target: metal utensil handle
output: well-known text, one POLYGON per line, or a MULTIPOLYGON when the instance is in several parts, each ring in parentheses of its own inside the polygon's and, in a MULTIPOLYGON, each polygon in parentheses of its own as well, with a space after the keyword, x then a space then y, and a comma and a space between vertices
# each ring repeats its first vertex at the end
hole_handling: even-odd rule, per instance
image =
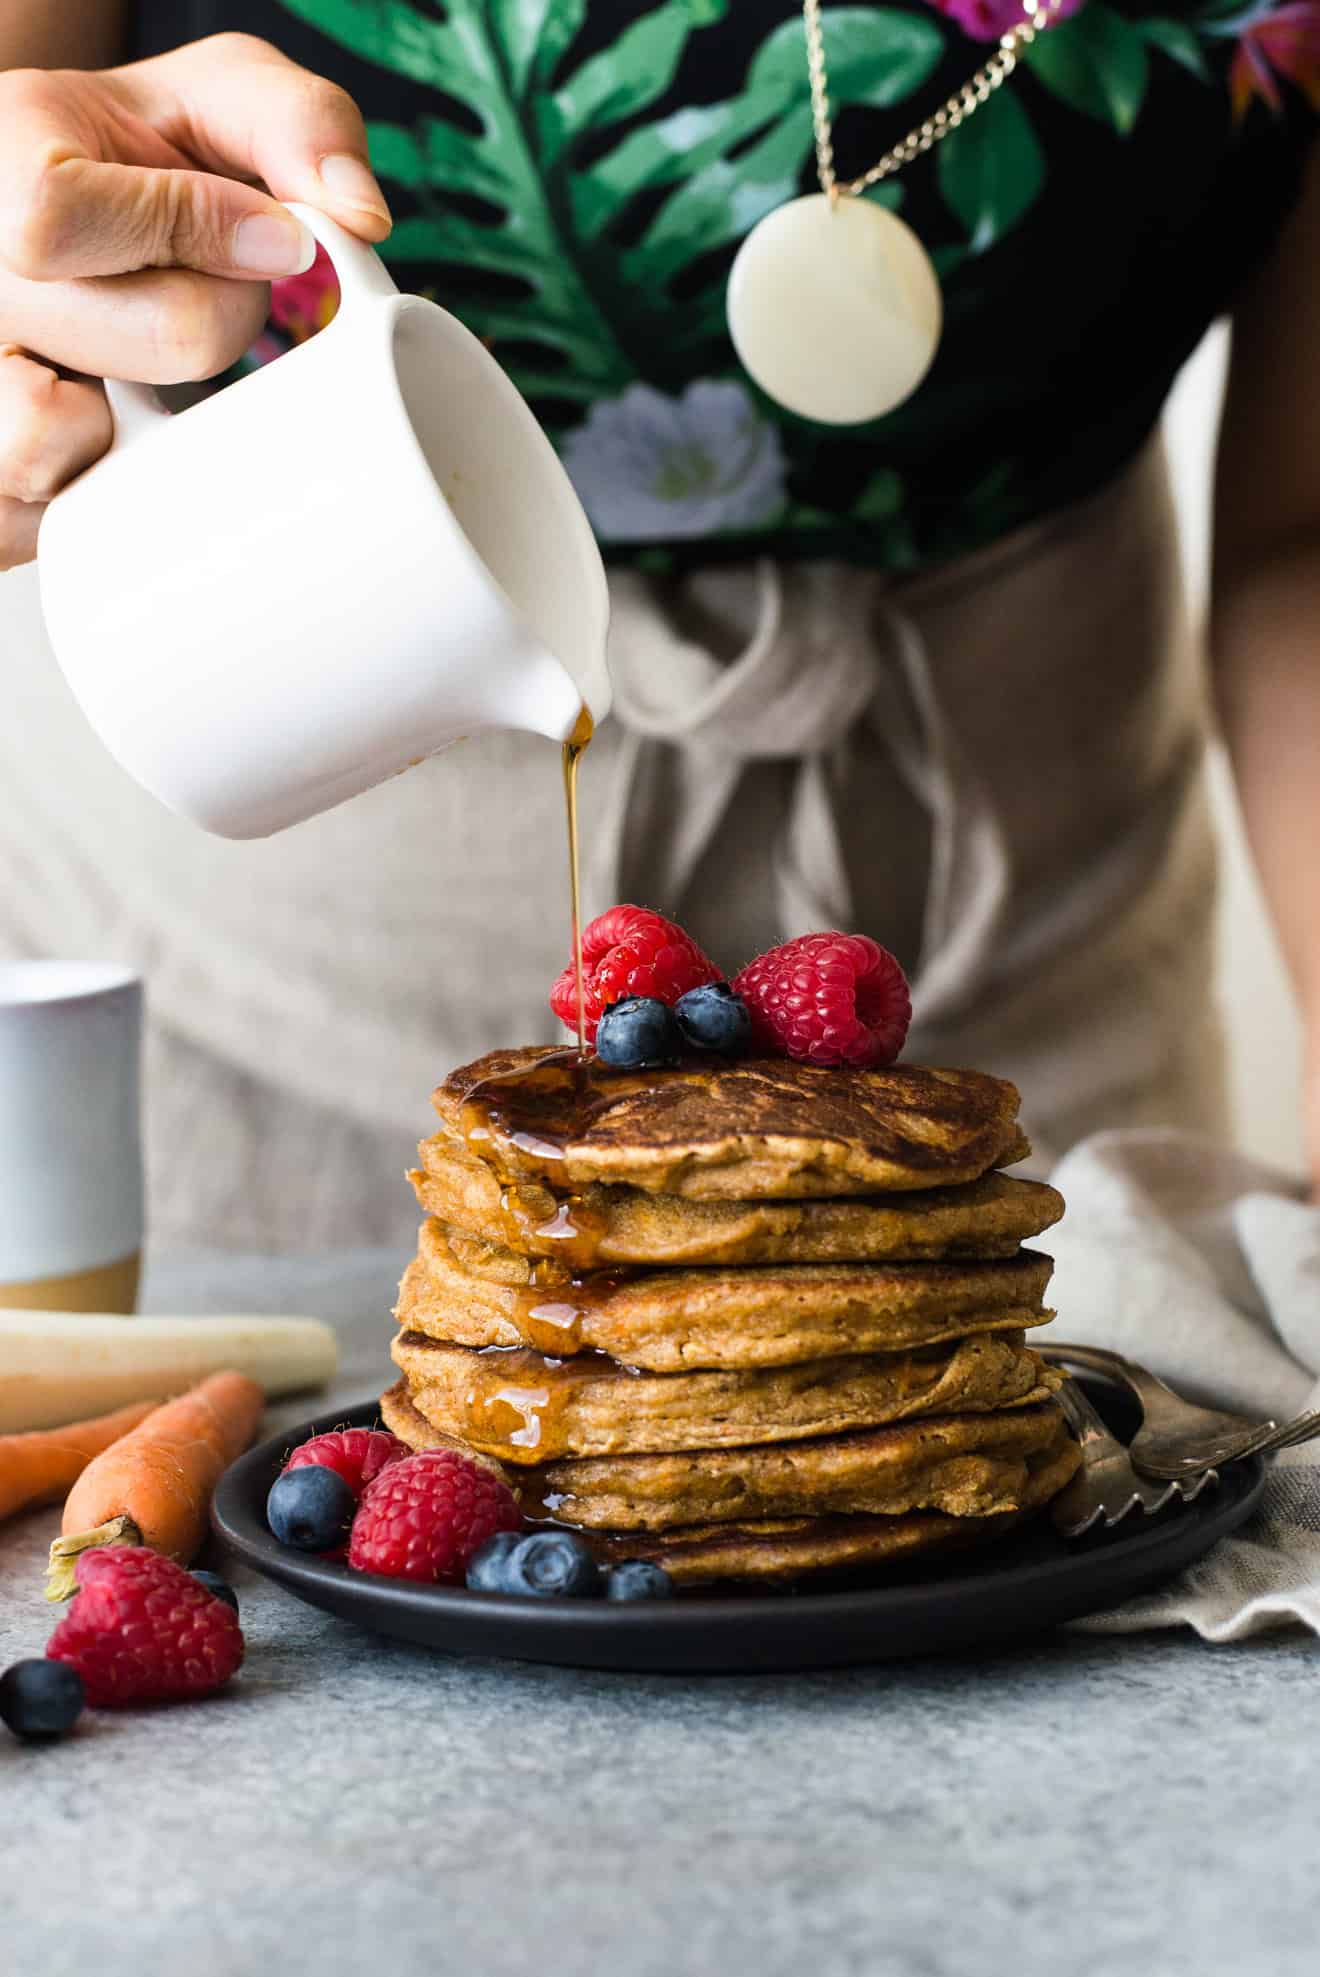
POLYGON ((1267 1444, 1266 1453, 1300 1446, 1320 1438, 1320 1409, 1302 1415, 1290 1424, 1285 1424, 1267 1444))

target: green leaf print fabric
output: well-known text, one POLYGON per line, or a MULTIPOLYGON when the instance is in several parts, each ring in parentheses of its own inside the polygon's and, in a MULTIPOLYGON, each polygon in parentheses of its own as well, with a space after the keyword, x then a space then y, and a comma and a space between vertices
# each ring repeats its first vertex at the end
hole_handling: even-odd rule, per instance
MULTIPOLYGON (((373 159, 397 217, 384 253, 398 281, 450 306, 488 344, 552 433, 608 554, 652 562, 749 554, 838 555, 900 571, 955 555, 1096 487, 1125 464, 1151 429, 1176 369, 1267 247, 1293 196, 1320 102, 1320 0, 1238 7, 1070 0, 1011 81, 953 136, 873 194, 898 207, 932 251, 945 289, 945 336, 930 375, 907 404, 864 428, 826 428, 781 412, 741 372, 723 324, 724 281, 738 244, 761 217, 816 182, 805 44, 798 0, 207 0, 142 10, 152 46, 215 26, 249 28, 351 89, 366 113, 373 159)), ((857 173, 970 76, 1018 13, 1016 0, 908 0, 908 4, 825 5, 823 19, 841 174, 857 173)), ((325 318, 305 277, 293 300, 275 298, 276 337, 325 318)))
POLYGON ((1034 75, 1067 104, 1110 124, 1122 134, 1131 130, 1140 112, 1149 76, 1148 54, 1139 28, 1098 0, 1090 0, 1083 13, 1055 26, 1028 49, 1025 60, 1034 75))
POLYGON ((1018 222, 1037 197, 1045 176, 1045 160, 1027 114, 1016 96, 1001 90, 942 144, 935 159, 941 194, 967 231, 969 251, 979 255, 1018 222))

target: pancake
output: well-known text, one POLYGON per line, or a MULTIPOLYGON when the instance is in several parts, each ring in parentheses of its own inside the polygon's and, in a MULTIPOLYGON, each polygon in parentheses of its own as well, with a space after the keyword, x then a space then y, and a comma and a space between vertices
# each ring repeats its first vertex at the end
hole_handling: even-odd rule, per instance
POLYGON ((450 1144, 482 1159, 507 1183, 531 1178, 574 1190, 593 1183, 622 1184, 698 1200, 831 1197, 960 1185, 1025 1156, 1031 1149, 1016 1124, 1019 1096, 1013 1084, 976 1071, 902 1066, 863 1071, 808 1065, 785 1059, 711 1060, 667 1070, 626 1073, 565 1050, 528 1048, 493 1053, 451 1074, 432 1096, 450 1144))
POLYGON ((700 1368, 768 1367, 858 1353, 895 1352, 988 1331, 1020 1332, 1048 1320, 1043 1301, 1052 1267, 1049 1258, 1026 1250, 1012 1259, 956 1263, 800 1265, 590 1274, 576 1278, 554 1262, 535 1265, 510 1251, 467 1236, 432 1218, 422 1225, 418 1252, 402 1279, 396 1315, 403 1329, 476 1348, 529 1346, 558 1358, 585 1352, 606 1353, 625 1364, 668 1375, 700 1368))
POLYGON ((993 1172, 957 1187, 921 1190, 874 1198, 755 1201, 699 1201, 622 1185, 587 1184, 573 1197, 534 1180, 505 1188, 492 1169, 440 1134, 421 1144, 421 1167, 409 1175, 423 1209, 485 1241, 530 1256, 556 1257, 579 1270, 606 1265, 686 1266, 807 1262, 851 1262, 1006 1257, 1061 1218, 1065 1204, 1053 1187, 993 1172))
POLYGON ((1065 1431, 1057 1404, 1048 1398, 1031 1407, 981 1415, 930 1417, 843 1435, 738 1449, 561 1460, 517 1482, 527 1512, 585 1528, 613 1531, 667 1531, 686 1525, 821 1515, 896 1515, 932 1510, 955 1517, 978 1518, 1021 1508, 1032 1456, 1055 1443, 1065 1431))
POLYGON ((601 1562, 610 1565, 634 1558, 646 1558, 662 1565, 681 1588, 725 1580, 790 1581, 813 1574, 874 1569, 942 1549, 979 1547, 1007 1536, 1046 1505, 1067 1485, 1079 1462, 1075 1443, 1065 1437, 1051 1448, 1029 1457, 1018 1509, 979 1518, 955 1517, 932 1511, 886 1516, 840 1516, 699 1526, 664 1533, 608 1537, 587 1534, 601 1562))
MULTIPOLYGON (((975 1517, 923 1511, 884 1515, 849 1514, 784 1518, 748 1518, 675 1527, 665 1531, 616 1533, 582 1530, 603 1563, 612 1564, 631 1558, 649 1558, 663 1565, 681 1588, 722 1580, 787 1581, 817 1573, 870 1569, 945 1548, 979 1546, 1008 1534, 1065 1488, 1077 1468, 1080 1453, 1058 1417, 1054 1438, 1026 1454, 1017 1508, 975 1517)), ((413 1448, 462 1446, 428 1425, 410 1404, 402 1380, 381 1397, 381 1416, 388 1428, 413 1448)))
POLYGON ((484 1453, 518 1465, 542 1465, 555 1459, 716 1449, 837 1435, 926 1414, 980 1413, 1043 1400, 1057 1387, 1060 1378, 1024 1345, 1021 1333, 996 1334, 907 1354, 859 1356, 745 1371, 704 1371, 677 1375, 635 1372, 598 1353, 557 1360, 524 1348, 475 1350, 404 1331, 394 1341, 391 1355, 405 1377, 413 1406, 430 1423, 484 1453))
MULTIPOLYGON (((1056 1402, 1047 1400, 1031 1406, 977 1416, 940 1416, 851 1434, 734 1449, 562 1460, 507 1473, 528 1513, 591 1531, 665 1533, 691 1526, 833 1516, 894 1517, 925 1510, 960 1519, 979 1519, 1030 1507, 1040 1462, 1060 1457, 1059 1489, 1076 1468, 1077 1455, 1056 1402)), ((462 1446, 462 1440, 431 1425, 414 1405, 402 1380, 382 1398, 382 1417, 396 1435, 413 1447, 462 1446)))

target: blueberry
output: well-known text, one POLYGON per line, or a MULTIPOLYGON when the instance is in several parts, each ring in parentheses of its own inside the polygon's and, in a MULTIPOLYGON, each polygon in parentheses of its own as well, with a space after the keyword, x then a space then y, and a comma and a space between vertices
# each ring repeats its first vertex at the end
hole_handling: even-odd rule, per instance
POLYGON ((19 1738, 36 1741, 57 1738, 70 1731, 86 1704, 82 1679, 73 1668, 58 1660, 28 1659, 13 1664, 0 1677, 0 1719, 19 1738))
POLYGON ((684 1041, 693 1046, 732 1056, 746 1054, 752 1043, 752 1024, 750 1012, 745 1002, 723 981, 699 986, 685 993, 675 1004, 674 1014, 684 1041))
POLYGON ((479 1547, 469 1560, 466 1572, 466 1583, 469 1589, 493 1592, 505 1592, 511 1589, 507 1583, 507 1562, 510 1551, 521 1541, 522 1533, 505 1531, 494 1534, 479 1547))
POLYGON ((646 1560, 636 1559, 621 1562, 610 1571, 607 1584, 607 1598, 612 1601, 624 1601, 666 1599, 673 1597, 674 1587, 670 1575, 660 1566, 646 1560))
POLYGON ((599 1060, 621 1069, 651 1069, 676 1064, 680 1058, 682 1038, 673 1011, 656 997, 630 996, 610 1005, 601 1017, 597 1029, 595 1048, 599 1060))
POLYGON ((350 1486, 336 1471, 319 1465, 306 1465, 280 1474, 267 1497, 267 1518, 272 1533, 283 1545, 318 1554, 334 1550, 344 1543, 358 1503, 350 1486))
POLYGON ((204 1569, 195 1569, 191 1575, 214 1596, 222 1600, 232 1608, 236 1615, 239 1611, 238 1600, 233 1588, 217 1574, 204 1569))
MULTIPOLYGON (((567 1597, 599 1597, 604 1591, 603 1576, 587 1543, 575 1534, 561 1530, 544 1530, 514 1535, 511 1543, 489 1565, 481 1583, 484 1590, 544 1598, 567 1597)), ((494 1539, 481 1549, 489 1553, 494 1539)))

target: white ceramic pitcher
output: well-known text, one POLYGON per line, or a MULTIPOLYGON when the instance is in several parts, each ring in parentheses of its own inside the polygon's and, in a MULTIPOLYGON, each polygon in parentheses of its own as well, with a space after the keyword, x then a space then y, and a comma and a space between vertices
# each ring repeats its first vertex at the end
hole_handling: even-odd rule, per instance
POLYGON ((111 450, 49 505, 39 536, 40 595, 54 652, 84 715, 122 767, 171 809, 224 837, 261 837, 337 805, 469 733, 511 727, 566 740, 585 705, 597 724, 609 710, 606 577, 589 525, 554 450, 505 373, 471 332, 433 302, 400 294, 375 252, 319 211, 291 207, 328 251, 340 281, 341 309, 326 329, 273 364, 175 417, 142 385, 108 384, 116 431, 111 450))

